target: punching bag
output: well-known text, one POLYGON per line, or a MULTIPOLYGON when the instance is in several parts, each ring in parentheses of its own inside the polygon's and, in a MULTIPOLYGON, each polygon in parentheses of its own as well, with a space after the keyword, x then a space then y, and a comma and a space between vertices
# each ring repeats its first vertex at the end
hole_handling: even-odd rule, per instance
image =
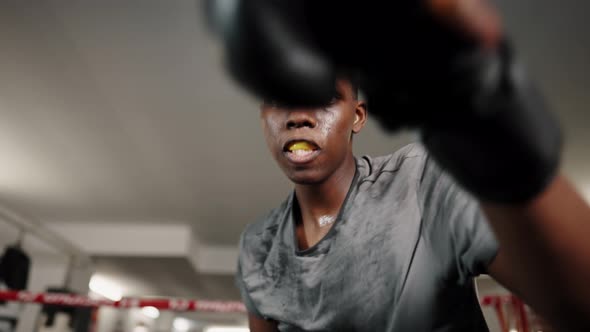
POLYGON ((16 245, 6 247, 3 255, 0 260, 0 279, 9 289, 18 290, 24 290, 27 288, 30 266, 30 257, 17 245, 16 245))

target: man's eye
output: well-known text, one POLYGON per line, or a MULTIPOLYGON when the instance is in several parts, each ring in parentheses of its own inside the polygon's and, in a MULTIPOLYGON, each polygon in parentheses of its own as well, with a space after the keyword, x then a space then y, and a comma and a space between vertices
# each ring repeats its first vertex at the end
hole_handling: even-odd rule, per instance
POLYGON ((332 97, 330 101, 330 105, 332 105, 343 99, 343 95, 338 92, 336 92, 332 97))
MULTIPOLYGON (((264 100, 263 102, 263 106, 266 107, 278 109, 287 109, 293 107, 275 100, 264 100)), ((331 98, 329 102, 324 105, 323 106, 323 107, 332 106, 338 102, 342 98, 338 95, 336 95, 331 98)))
POLYGON ((339 102, 342 99, 338 96, 333 96, 330 100, 325 106, 332 106, 339 102))

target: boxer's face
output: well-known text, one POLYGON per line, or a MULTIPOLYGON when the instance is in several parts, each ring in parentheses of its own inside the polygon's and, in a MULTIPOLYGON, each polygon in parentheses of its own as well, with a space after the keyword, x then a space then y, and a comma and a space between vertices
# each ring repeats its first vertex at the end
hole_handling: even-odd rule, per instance
POLYGON ((266 102, 261 105, 261 119, 267 144, 272 155, 288 178, 299 184, 312 184, 321 183, 342 166, 346 158, 352 158, 352 134, 360 132, 366 121, 366 107, 364 103, 357 100, 350 83, 345 80, 338 80, 336 86, 337 94, 329 105, 312 109, 307 109, 283 107, 266 102))

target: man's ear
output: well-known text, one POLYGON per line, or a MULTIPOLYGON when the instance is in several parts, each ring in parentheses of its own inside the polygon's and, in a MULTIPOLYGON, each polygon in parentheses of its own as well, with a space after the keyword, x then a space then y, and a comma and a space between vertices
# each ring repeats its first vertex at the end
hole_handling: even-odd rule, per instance
POLYGON ((359 101, 356 103, 355 112, 355 122, 354 122, 352 130, 355 134, 361 131, 361 130, 365 125, 367 118, 367 107, 365 102, 363 101, 359 101))

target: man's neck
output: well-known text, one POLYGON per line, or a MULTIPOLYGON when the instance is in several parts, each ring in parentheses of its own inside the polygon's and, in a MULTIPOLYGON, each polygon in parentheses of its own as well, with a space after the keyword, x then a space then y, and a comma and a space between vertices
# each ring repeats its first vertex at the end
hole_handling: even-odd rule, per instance
POLYGON ((296 184, 295 191, 299 205, 301 218, 304 227, 310 229, 315 229, 319 227, 318 222, 319 218, 327 216, 335 218, 338 213, 347 194, 356 171, 356 163, 354 157, 351 155, 340 168, 335 171, 330 177, 323 182, 318 184, 308 185, 296 184))

